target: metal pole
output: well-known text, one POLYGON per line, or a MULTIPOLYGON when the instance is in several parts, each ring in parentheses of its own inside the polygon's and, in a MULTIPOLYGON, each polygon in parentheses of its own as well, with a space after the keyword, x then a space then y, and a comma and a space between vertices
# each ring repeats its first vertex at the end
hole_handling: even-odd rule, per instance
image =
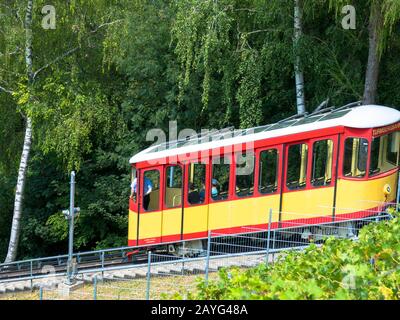
POLYGON ((208 233, 207 251, 206 263, 205 270, 205 284, 208 285, 209 267, 210 254, 211 244, 211 230, 209 230, 208 233))
POLYGON ((104 277, 104 257, 105 255, 104 250, 101 254, 101 260, 102 276, 102 280, 104 277))
POLYGON ((273 232, 272 247, 273 251, 272 256, 272 260, 274 263, 275 258, 274 260, 275 256, 275 244, 276 232, 276 228, 273 232))
POLYGON ((271 207, 269 214, 268 232, 267 239, 267 243, 266 260, 266 264, 268 267, 269 261, 269 257, 270 241, 271 226, 272 218, 272 209, 271 207))
POLYGON ((183 242, 182 247, 182 259, 181 274, 184 275, 185 265, 185 242, 183 242))
POLYGON ((43 298, 43 287, 40 287, 39 294, 39 300, 41 300, 42 302, 43 298))
POLYGON ((93 280, 94 284, 93 282, 93 300, 97 300, 97 275, 96 275, 93 280))
POLYGON ((30 277, 31 277, 30 281, 31 291, 33 290, 33 262, 31 259, 30 264, 30 277))
POLYGON ((148 262, 147 277, 146 294, 146 300, 149 300, 150 298, 150 285, 151 263, 151 251, 149 251, 148 254, 148 262))
POLYGON ((399 209, 400 193, 400 171, 398 171, 398 181, 397 190, 396 205, 396 211, 397 213, 399 209))
POLYGON ((67 280, 67 284, 70 285, 72 284, 72 265, 73 245, 74 223, 74 205, 75 183, 75 172, 73 171, 71 172, 70 191, 70 199, 69 220, 69 248, 68 255, 67 280))

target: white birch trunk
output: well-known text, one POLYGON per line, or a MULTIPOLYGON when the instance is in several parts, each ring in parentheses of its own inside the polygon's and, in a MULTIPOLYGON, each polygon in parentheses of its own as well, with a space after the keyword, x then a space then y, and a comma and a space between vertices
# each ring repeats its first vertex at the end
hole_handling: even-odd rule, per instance
POLYGON ((26 123, 26 128, 23 149, 19 169, 16 190, 12 223, 11 232, 7 256, 5 262, 10 262, 15 261, 17 254, 20 231, 20 224, 22 213, 23 198, 28 164, 29 155, 31 147, 32 133, 32 123, 30 118, 27 118, 26 123))
MULTIPOLYGON (((297 114, 301 114, 305 112, 305 108, 304 85, 304 78, 302 70, 300 68, 300 58, 298 54, 296 54, 295 63, 295 76, 296 88, 296 92, 297 114)), ((301 24, 302 14, 301 9, 300 0, 295 0, 294 17, 294 40, 295 50, 297 50, 298 43, 300 39, 302 32, 302 22, 301 24)))
MULTIPOLYGON (((19 238, 21 227, 20 225, 21 221, 23 204, 23 200, 29 156, 31 148, 32 136, 32 122, 30 118, 26 116, 26 127, 23 148, 20 163, 15 196, 13 216, 10 238, 8 250, 5 262, 10 262, 15 261, 17 255, 19 238)), ((32 44, 33 37, 32 32, 32 18, 33 0, 28 0, 25 19, 25 31, 26 35, 25 52, 25 62, 29 85, 32 85, 33 79, 32 44)))

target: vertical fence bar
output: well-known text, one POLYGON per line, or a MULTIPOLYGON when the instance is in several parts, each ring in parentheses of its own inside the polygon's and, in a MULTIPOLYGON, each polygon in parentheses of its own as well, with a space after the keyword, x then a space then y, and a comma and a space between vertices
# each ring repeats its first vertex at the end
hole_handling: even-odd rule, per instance
POLYGON ((208 284, 209 268, 210 255, 211 245, 211 230, 208 231, 207 249, 206 263, 205 270, 205 282, 206 286, 208 284))
POLYGON ((41 286, 39 290, 39 300, 42 301, 43 299, 43 287, 41 286))
POLYGON ((396 204, 396 211, 397 213, 399 209, 400 193, 400 171, 398 171, 398 182, 397 189, 396 204))
POLYGON ((31 292, 33 289, 33 262, 31 259, 30 264, 30 278, 31 276, 30 282, 31 292))
POLYGON ((185 263, 185 242, 183 242, 182 247, 182 261, 181 274, 184 275, 185 263))
POLYGON ((95 277, 93 279, 93 300, 97 300, 97 275, 95 275, 95 277))
POLYGON ((272 207, 269 212, 268 232, 267 237, 267 242, 266 259, 266 264, 268 267, 269 262, 269 258, 270 242, 271 225, 272 219, 272 207))
POLYGON ((273 232, 272 247, 273 252, 272 253, 272 262, 276 261, 275 260, 275 246, 276 232, 276 228, 273 232))
POLYGON ((105 255, 104 250, 101 254, 101 260, 102 274, 102 280, 104 277, 104 257, 105 255))
POLYGON ((151 276, 150 278, 151 268, 151 251, 149 251, 148 254, 148 263, 147 276, 146 293, 146 300, 149 300, 150 298, 150 284, 151 276))

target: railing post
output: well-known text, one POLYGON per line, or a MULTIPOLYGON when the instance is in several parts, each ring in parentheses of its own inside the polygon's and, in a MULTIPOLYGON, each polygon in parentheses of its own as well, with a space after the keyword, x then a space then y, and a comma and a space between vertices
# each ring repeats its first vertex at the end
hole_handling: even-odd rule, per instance
POLYGON ((150 284, 151 276, 150 278, 151 270, 151 251, 149 251, 148 254, 148 261, 147 276, 146 293, 146 300, 149 300, 150 298, 150 284))
POLYGON ((211 230, 208 231, 207 249, 206 263, 205 270, 205 284, 208 285, 209 267, 210 254, 211 246, 211 230))
POLYGON ((101 260, 102 274, 102 280, 104 277, 104 259, 105 255, 104 250, 101 254, 101 260))
POLYGON ((42 301, 43 299, 43 288, 44 287, 40 286, 39 293, 39 300, 42 301))
POLYGON ((185 264, 184 260, 185 262, 185 240, 182 245, 182 261, 181 274, 184 275, 185 264))
POLYGON ((276 234, 276 230, 277 229, 273 230, 272 248, 273 252, 272 253, 272 262, 276 261, 275 260, 275 244, 276 234))
POLYGON ((397 189, 396 204, 396 213, 397 213, 399 209, 400 193, 400 171, 398 171, 398 182, 397 189))
POLYGON ((95 277, 93 279, 93 300, 97 300, 97 275, 95 275, 95 277))
POLYGON ((31 259, 30 264, 30 277, 31 277, 30 281, 31 291, 33 290, 33 262, 31 259))
POLYGON ((270 242, 271 225, 272 219, 272 207, 269 212, 268 232, 267 238, 267 242, 266 259, 266 264, 268 267, 269 262, 269 258, 270 242))

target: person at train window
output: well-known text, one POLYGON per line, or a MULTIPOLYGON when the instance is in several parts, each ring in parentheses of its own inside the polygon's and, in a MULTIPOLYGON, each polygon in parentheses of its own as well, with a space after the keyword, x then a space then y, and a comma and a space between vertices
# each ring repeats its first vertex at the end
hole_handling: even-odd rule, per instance
MULTIPOLYGON (((147 212, 150 201, 150 193, 152 192, 153 186, 153 185, 150 179, 145 176, 144 179, 144 190, 143 203, 143 207, 147 212)), ((137 178, 135 177, 132 183, 132 192, 131 194, 136 196, 137 182, 137 178)))
POLYGON ((203 203, 205 199, 205 184, 203 180, 201 182, 201 189, 199 193, 199 198, 201 203, 203 203))
POLYGON ((135 177, 132 182, 131 185, 131 192, 130 196, 136 203, 136 199, 137 195, 136 192, 137 178, 135 177))
POLYGON ((190 204, 196 204, 200 203, 200 196, 199 192, 195 189, 195 187, 193 183, 190 183, 189 186, 189 191, 188 200, 190 204))
POLYGON ((215 199, 218 195, 219 193, 217 185, 218 187, 218 181, 216 179, 212 179, 212 187, 211 192, 212 198, 214 198, 215 199))

